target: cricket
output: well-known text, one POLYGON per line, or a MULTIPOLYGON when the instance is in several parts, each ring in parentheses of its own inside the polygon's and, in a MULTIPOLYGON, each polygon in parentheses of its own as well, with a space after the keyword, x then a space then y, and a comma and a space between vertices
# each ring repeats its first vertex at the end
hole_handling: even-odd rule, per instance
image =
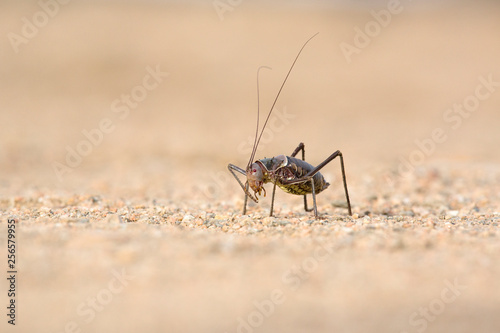
POLYGON ((246 169, 244 169, 232 164, 228 164, 228 169, 238 182, 244 192, 245 196, 243 211, 243 215, 246 215, 248 198, 257 203, 260 195, 266 196, 266 192, 264 188, 264 184, 271 182, 273 186, 271 201, 270 214, 269 216, 273 216, 273 212, 276 188, 277 186, 287 193, 304 196, 304 208, 306 212, 314 211, 315 218, 319 219, 316 200, 316 195, 328 188, 330 184, 326 181, 320 171, 323 167, 339 156, 343 183, 347 203, 348 215, 352 214, 346 179, 343 156, 340 150, 336 151, 315 167, 305 161, 305 145, 301 142, 290 156, 280 155, 270 158, 265 158, 254 161, 255 156, 260 140, 283 88, 301 53, 310 40, 314 38, 318 33, 316 33, 304 43, 295 58, 276 96, 268 113, 267 117, 259 135, 259 118, 260 114, 259 97, 259 70, 266 67, 260 67, 257 73, 257 123, 254 142, 251 154, 246 169), (313 204, 313 208, 308 208, 307 199, 308 194, 312 194, 313 204), (246 176, 246 183, 242 182, 236 173, 246 176), (296 157, 300 151, 302 159, 296 157), (249 188, 253 190, 254 194, 250 193, 249 188))

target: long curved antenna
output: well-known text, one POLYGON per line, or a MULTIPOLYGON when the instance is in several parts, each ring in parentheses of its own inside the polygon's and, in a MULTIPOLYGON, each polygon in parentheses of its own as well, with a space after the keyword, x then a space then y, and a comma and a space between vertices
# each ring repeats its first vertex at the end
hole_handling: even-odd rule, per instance
POLYGON ((250 159, 247 165, 247 169, 249 169, 255 154, 254 149, 256 146, 258 134, 259 125, 260 107, 260 103, 259 84, 259 73, 262 68, 268 69, 272 70, 272 68, 265 66, 261 66, 258 68, 257 75, 257 102, 258 106, 257 111, 257 122, 256 129, 255 138, 250 159))
MULTIPOLYGON (((254 146, 252 150, 252 154, 251 154, 247 168, 250 166, 255 156, 256 151, 259 143, 264 131, 272 112, 277 101, 286 82, 292 70, 302 51, 311 39, 312 39, 320 32, 318 32, 308 39, 303 45, 299 51, 290 68, 279 90, 271 107, 267 117, 264 123, 262 130, 260 134, 257 139, 258 127, 256 133, 256 138, 254 142, 254 146)), ((258 119, 259 117, 259 112, 258 114, 258 119)))

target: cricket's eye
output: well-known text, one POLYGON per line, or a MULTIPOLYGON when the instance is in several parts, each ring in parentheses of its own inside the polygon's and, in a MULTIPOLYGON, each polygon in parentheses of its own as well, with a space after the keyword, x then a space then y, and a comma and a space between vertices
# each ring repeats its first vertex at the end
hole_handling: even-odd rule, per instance
POLYGON ((258 171, 255 169, 253 169, 253 173, 256 173, 258 171))

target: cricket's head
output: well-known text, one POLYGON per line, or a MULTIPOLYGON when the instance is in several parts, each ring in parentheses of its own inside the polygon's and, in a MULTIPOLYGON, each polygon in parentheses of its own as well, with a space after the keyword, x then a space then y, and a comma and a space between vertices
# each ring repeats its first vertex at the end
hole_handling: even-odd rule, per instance
POLYGON ((263 187, 264 181, 264 174, 261 165, 257 163, 253 163, 247 168, 246 173, 248 183, 250 187, 254 192, 255 196, 255 199, 258 200, 257 198, 257 194, 261 195, 262 190, 264 192, 264 196, 266 195, 266 191, 263 187))

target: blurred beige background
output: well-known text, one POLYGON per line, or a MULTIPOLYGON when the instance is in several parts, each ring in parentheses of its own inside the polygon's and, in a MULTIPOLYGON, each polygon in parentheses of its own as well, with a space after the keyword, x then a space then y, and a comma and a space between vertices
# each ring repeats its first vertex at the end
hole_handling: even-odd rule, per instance
POLYGON ((348 62, 340 47, 343 42, 355 46, 356 28, 364 29, 367 22, 376 22, 369 10, 382 11, 386 6, 317 5, 243 2, 219 16, 212 2, 181 3, 100 1, 63 4, 34 37, 14 47, 7 36, 12 33, 22 36, 25 18, 32 20, 41 9, 38 3, 3 1, 1 15, 1 122, 2 191, 26 191, 29 186, 45 186, 52 189, 92 188, 103 182, 112 187, 125 182, 129 172, 144 173, 142 180, 163 189, 179 179, 179 173, 188 176, 168 190, 180 196, 192 190, 192 186, 209 179, 212 170, 224 170, 229 161, 245 166, 248 156, 237 149, 254 134, 256 116, 256 69, 264 65, 274 68, 261 74, 261 107, 265 115, 294 57, 305 40, 316 32, 321 33, 306 47, 277 104, 276 110, 284 110, 295 117, 259 152, 258 158, 292 152, 299 142, 306 142, 308 160, 315 165, 338 148, 344 152, 352 181, 375 168, 394 169, 417 148, 414 141, 430 138, 435 128, 442 128, 447 138, 425 160, 426 164, 443 161, 456 165, 464 162, 483 163, 498 162, 497 146, 500 93, 493 93, 455 129, 443 117, 446 110, 473 94, 481 76, 499 81, 500 42, 497 37, 499 8, 491 2, 446 2, 437 4, 401 2, 400 13, 392 15, 390 23, 348 62), (64 164, 68 147, 75 149, 85 137, 81 131, 96 129, 105 117, 111 120, 113 128, 80 164, 59 181, 51 163, 56 161, 64 164), (112 103, 142 83, 148 68, 158 68, 170 74, 121 120, 121 112, 113 112, 112 103))
MULTIPOLYGON (((419 188, 432 188, 433 173, 447 176, 450 193, 459 192, 466 202, 485 202, 485 211, 498 213, 500 85, 491 91, 481 83, 488 78, 500 83, 500 7, 495 1, 403 1, 382 27, 371 10, 381 16, 388 11, 385 2, 264 2, 242 1, 233 5, 226 1, 72 1, 66 4, 46 0, 45 11, 37 1, 1 1, 0 6, 0 186, 2 225, 10 214, 27 214, 21 240, 20 321, 24 331, 63 332, 65 323, 76 319, 82 332, 123 330, 223 332, 235 331, 238 316, 247 315, 253 301, 265 299, 277 285, 283 271, 306 257, 323 238, 282 238, 272 233, 266 237, 235 238, 224 233, 184 233, 172 225, 160 230, 146 225, 131 226, 125 231, 106 219, 88 229, 60 224, 58 219, 42 218, 37 209, 78 195, 124 201, 132 207, 158 201, 183 214, 204 209, 219 214, 241 210, 242 192, 225 168, 229 162, 245 167, 249 156, 247 149, 255 132, 257 104, 256 73, 260 65, 273 68, 260 76, 261 118, 266 114, 298 50, 309 37, 319 32, 302 53, 275 108, 275 126, 260 147, 257 158, 291 153, 300 142, 305 142, 307 161, 316 165, 338 148, 344 153, 354 208, 359 215, 374 196, 382 194, 403 201, 419 188), (74 313, 81 301, 97 293, 123 266, 139 280, 88 325, 74 313), (399 182, 407 160, 419 161, 404 185, 399 182), (464 117, 450 110, 466 102, 479 101, 464 117), (75 166, 67 166, 67 151, 80 149, 89 153, 73 160, 75 166), (348 59, 341 49, 348 44, 358 49, 348 59), (428 144, 437 128, 439 141, 428 144), (427 143, 428 155, 415 141, 427 143), (69 167, 58 175, 54 165, 69 167), (358 37, 368 27, 372 37, 358 37), (84 133, 95 133, 93 145, 84 133), (161 73, 155 85, 151 72, 161 73), (127 107, 127 95, 137 96, 127 107), (483 98, 473 99, 478 90, 483 98)), ((498 326, 498 294, 490 289, 499 276, 498 264, 491 263, 496 239, 439 237, 434 250, 427 250, 424 232, 406 236, 411 248, 402 253, 370 246, 336 255, 338 266, 322 268, 299 293, 286 293, 291 300, 255 332, 361 331, 416 331, 408 325, 408 315, 440 294, 445 279, 467 276, 471 291, 460 306, 450 308, 427 332, 491 331, 498 326), (319 299, 326 291, 334 289, 339 298, 319 299), (333 317, 328 309, 339 309, 333 317)), ((343 200, 336 161, 323 172, 334 185, 321 204, 343 200)), ((286 211, 301 212, 300 199, 280 194, 278 204, 286 211)), ((343 250, 345 229, 330 235, 343 250)), ((392 243, 399 233, 394 231, 380 238, 392 243)), ((419 200, 437 197, 424 191, 419 200)), ((269 204, 268 199, 261 204, 264 215, 269 204)))

